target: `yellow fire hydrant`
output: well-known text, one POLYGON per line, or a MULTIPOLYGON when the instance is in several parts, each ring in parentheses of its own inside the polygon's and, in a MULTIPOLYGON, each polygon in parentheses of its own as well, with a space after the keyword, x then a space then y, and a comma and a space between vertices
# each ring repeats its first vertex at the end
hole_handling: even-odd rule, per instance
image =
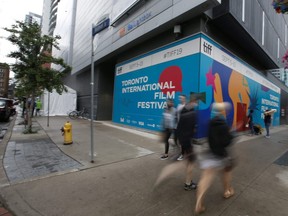
POLYGON ((72 144, 73 143, 72 138, 72 124, 68 121, 63 125, 65 126, 61 128, 62 134, 63 137, 64 135, 64 145, 72 144))

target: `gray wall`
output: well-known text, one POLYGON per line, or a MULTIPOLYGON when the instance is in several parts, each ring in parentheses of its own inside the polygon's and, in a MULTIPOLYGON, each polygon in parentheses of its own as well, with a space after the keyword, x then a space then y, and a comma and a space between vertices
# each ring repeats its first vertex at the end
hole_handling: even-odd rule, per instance
MULTIPOLYGON (((95 64, 94 101, 94 112, 95 114, 94 119, 101 120, 112 120, 112 112, 114 84, 114 77, 116 64, 135 57, 136 56, 146 53, 152 50, 168 44, 176 40, 173 28, 168 30, 151 38, 143 38, 136 43, 138 44, 131 44, 122 49, 118 50, 118 54, 115 55, 104 60, 103 63, 95 64)), ((90 102, 91 88, 90 84, 91 76, 91 68, 89 64, 81 73, 72 74, 71 76, 67 76, 64 82, 69 86, 73 88, 77 91, 77 108, 81 110, 83 106, 87 108, 90 113, 90 102)), ((200 24, 201 20, 199 16, 187 22, 183 23, 183 33, 180 38, 183 38, 192 34, 198 33, 200 30, 200 24)))
MULTIPOLYGON (((172 28, 175 23, 189 17, 189 18, 197 16, 206 10, 220 3, 216 0, 148 0, 142 2, 140 7, 136 9, 114 25, 104 30, 95 36, 95 60, 98 64, 106 57, 115 52, 131 47, 131 44, 135 45, 135 42, 140 43, 143 38, 151 38, 156 33, 158 34, 172 28), (121 36, 121 32, 125 32, 121 36)), ((116 0, 86 0, 84 1, 78 1, 77 6, 74 47, 73 54, 73 69, 72 73, 76 73, 80 72, 90 64, 91 60, 91 41, 92 23, 96 24, 105 14, 113 20, 110 15, 113 13, 116 0)))
POLYGON ((245 18, 243 23, 242 18, 242 4, 243 0, 230 0, 230 12, 245 29, 254 39, 259 45, 262 49, 266 51, 271 58, 277 63, 279 67, 283 67, 281 60, 281 58, 285 53, 287 49, 287 33, 285 36, 285 28, 287 28, 287 19, 284 18, 285 15, 277 14, 271 4, 272 1, 262 0, 245 0, 245 18), (262 17, 263 11, 265 14, 265 37, 264 45, 262 45, 262 17), (280 54, 278 59, 278 37, 280 41, 280 54))
MULTIPOLYGON (((111 120, 112 111, 114 80, 114 70, 117 63, 130 59, 172 42, 176 39, 173 30, 174 24, 180 24, 182 28, 181 38, 192 35, 201 31, 208 35, 237 56, 252 66, 265 76, 283 89, 288 92, 286 87, 278 80, 269 74, 262 73, 261 70, 270 69, 271 66, 277 66, 277 39, 279 37, 281 44, 282 54, 287 49, 284 47, 285 37, 281 28, 282 24, 278 24, 277 21, 286 23, 287 19, 282 16, 274 16, 274 11, 268 8, 272 6, 257 0, 246 0, 245 22, 242 22, 242 1, 238 0, 222 0, 223 4, 214 10, 214 20, 201 13, 211 6, 207 1, 193 1, 203 6, 202 10, 196 7, 197 12, 190 10, 188 6, 185 12, 183 2, 192 4, 190 0, 150 0, 142 8, 138 9, 126 18, 117 23, 114 27, 111 26, 95 36, 95 76, 94 95, 95 103, 94 108, 96 112, 94 118, 100 120, 111 120), (146 11, 159 11, 155 17, 120 37, 118 32, 146 11), (262 35, 262 13, 264 10, 266 15, 265 42, 264 46, 261 45, 262 35), (215 20, 221 16, 222 30, 215 20), (178 10, 178 17, 170 14, 178 10), (276 31, 271 25, 277 22, 276 31)), ((89 0, 85 1, 78 1, 73 58, 73 74, 64 81, 78 92, 78 108, 80 109, 84 106, 90 108, 90 103, 91 39, 92 23, 96 23, 105 14, 109 14, 113 8, 113 0, 108 0, 98 1, 89 0), (97 10, 97 15, 93 12, 97 10)))
MULTIPOLYGON (((96 35, 94 39, 95 55, 95 72, 94 97, 95 101, 94 110, 95 115, 93 119, 102 120, 110 120, 112 117, 112 111, 114 79, 115 65, 118 63, 170 43, 176 39, 173 30, 174 25, 180 21, 183 25, 183 32, 182 36, 187 36, 194 33, 199 32, 199 18, 191 22, 191 18, 200 14, 205 10, 217 4, 217 0, 197 0, 193 1, 187 0, 150 0, 142 2, 140 8, 135 8, 132 14, 106 29, 96 35), (152 17, 145 22, 131 30, 127 30, 128 27, 146 13, 149 13, 152 17), (119 32, 126 28, 126 33, 120 37, 119 32), (188 19, 190 24, 185 23, 188 19)), ((105 14, 113 21, 113 19, 110 15, 113 11, 113 3, 119 0, 102 0, 98 1, 88 0, 86 1, 77 1, 77 8, 73 50, 73 69, 72 74, 65 79, 65 83, 77 91, 78 99, 78 108, 87 107, 90 113, 90 101, 91 89, 90 85, 91 57, 92 23, 96 24, 105 14)))

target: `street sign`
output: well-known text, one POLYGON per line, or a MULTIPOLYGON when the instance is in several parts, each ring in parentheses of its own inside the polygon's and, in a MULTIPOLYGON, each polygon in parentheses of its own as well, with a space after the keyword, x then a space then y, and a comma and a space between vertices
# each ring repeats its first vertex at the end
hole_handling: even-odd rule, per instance
POLYGON ((111 19, 107 18, 105 19, 101 22, 93 27, 92 30, 92 35, 93 37, 98 33, 105 29, 105 28, 109 27, 110 21, 110 20, 111 19))

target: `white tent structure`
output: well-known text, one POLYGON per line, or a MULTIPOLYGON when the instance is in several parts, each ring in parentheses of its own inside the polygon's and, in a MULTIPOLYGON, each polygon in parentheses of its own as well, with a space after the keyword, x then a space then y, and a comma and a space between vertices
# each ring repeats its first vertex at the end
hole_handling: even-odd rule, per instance
POLYGON ((54 89, 52 93, 45 91, 43 97, 43 110, 42 115, 47 116, 49 112, 49 117, 50 116, 54 116, 59 115, 63 116, 68 115, 69 111, 76 110, 77 102, 77 92, 73 89, 67 86, 66 85, 67 91, 68 92, 63 92, 60 96, 54 89))

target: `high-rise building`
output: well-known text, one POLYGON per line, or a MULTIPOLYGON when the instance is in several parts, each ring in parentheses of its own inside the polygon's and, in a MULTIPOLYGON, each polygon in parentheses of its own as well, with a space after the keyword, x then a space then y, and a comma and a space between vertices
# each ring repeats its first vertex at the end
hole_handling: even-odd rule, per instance
POLYGON ((42 17, 43 15, 42 28, 42 34, 49 35, 53 35, 55 27, 56 27, 58 10, 58 2, 59 4, 60 0, 44 0, 43 4, 42 17))
POLYGON ((271 69, 283 67, 281 59, 288 47, 287 42, 288 35, 287 31, 288 19, 284 16, 277 14, 273 8, 270 1, 254 0, 143 0, 92 0, 80 1, 61 0, 57 5, 57 10, 50 9, 50 25, 55 28, 53 33, 61 36, 60 44, 61 50, 52 53, 61 57, 73 67, 71 74, 65 79, 65 83, 77 91, 78 101, 78 108, 86 107, 91 108, 91 86, 93 86, 95 103, 92 107, 95 111, 94 119, 101 120, 112 120, 117 123, 150 130, 160 130, 162 113, 167 98, 172 98, 177 103, 178 94, 188 95, 192 94, 202 95, 199 107, 204 124, 209 118, 209 108, 212 102, 229 101, 233 106, 233 114, 229 118, 229 122, 234 126, 245 117, 248 110, 253 108, 255 116, 255 121, 263 125, 263 110, 270 108, 276 108, 282 116, 275 114, 274 125, 288 122, 286 112, 288 105, 285 101, 288 97, 288 88, 274 76, 265 71, 271 69), (95 80, 91 80, 91 62, 92 62, 95 80), (286 110, 283 116, 282 109, 286 110))
POLYGON ((39 15, 34 13, 29 12, 29 15, 26 15, 25 18, 25 22, 30 24, 34 22, 37 22, 41 27, 42 18, 43 17, 39 15))
POLYGON ((267 71, 271 73, 280 80, 285 83, 286 86, 288 86, 288 69, 282 68, 278 68, 280 69, 275 69, 269 70, 267 71))

